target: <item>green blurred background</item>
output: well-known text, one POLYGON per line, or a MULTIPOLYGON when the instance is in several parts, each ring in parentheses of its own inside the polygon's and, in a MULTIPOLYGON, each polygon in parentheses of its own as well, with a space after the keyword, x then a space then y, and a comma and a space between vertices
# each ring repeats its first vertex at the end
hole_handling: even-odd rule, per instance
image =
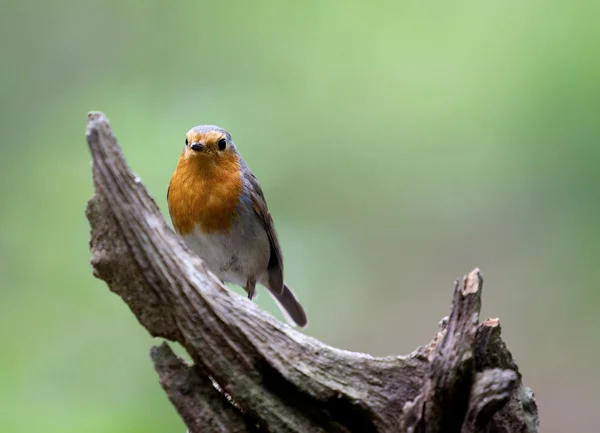
MULTIPOLYGON (((160 388, 147 353, 155 341, 147 335, 122 301, 91 275, 84 207, 93 190, 84 128, 88 110, 105 111, 130 163, 166 213, 166 188, 189 127, 210 122, 227 128, 265 189, 286 257, 286 279, 302 299, 311 320, 307 333, 338 347, 381 355, 407 353, 434 336, 439 319, 449 312, 453 279, 479 265, 485 278, 483 317, 500 317, 505 338, 539 403, 543 432, 594 432, 598 424, 600 343, 598 317, 600 302, 600 63, 599 2, 461 2, 432 4, 425 2, 251 2, 65 1, 55 2, 3 2, 0 17, 1 72, 0 225, 0 432, 185 432, 184 427, 160 388)), ((258 303, 280 317, 270 297, 263 293, 258 303)))

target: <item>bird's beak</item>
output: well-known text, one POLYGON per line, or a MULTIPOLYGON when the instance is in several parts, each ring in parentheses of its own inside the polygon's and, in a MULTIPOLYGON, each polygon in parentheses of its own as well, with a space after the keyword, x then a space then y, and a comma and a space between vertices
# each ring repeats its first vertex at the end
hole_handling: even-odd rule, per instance
POLYGON ((202 151, 205 149, 205 145, 203 143, 199 142, 193 142, 192 144, 191 142, 190 148, 195 151, 202 151))

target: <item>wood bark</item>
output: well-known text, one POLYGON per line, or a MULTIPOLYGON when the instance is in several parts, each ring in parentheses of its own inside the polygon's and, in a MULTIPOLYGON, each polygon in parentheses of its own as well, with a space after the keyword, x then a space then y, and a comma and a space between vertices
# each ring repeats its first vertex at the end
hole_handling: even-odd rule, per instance
POLYGON ((226 289, 170 228, 139 178, 130 169, 103 113, 89 113, 86 138, 92 155, 95 192, 85 211, 91 226, 91 262, 94 275, 102 280, 127 303, 141 324, 153 336, 180 343, 188 352, 193 362, 189 364, 175 355, 166 342, 151 349, 151 355, 161 386, 191 432, 462 432, 527 433, 537 431, 537 408, 532 391, 524 386, 516 364, 501 337, 499 321, 495 319, 479 322, 482 282, 480 271, 476 269, 455 282, 450 316, 441 320, 438 333, 431 342, 404 356, 377 357, 333 348, 282 323, 263 311, 248 299, 226 289))

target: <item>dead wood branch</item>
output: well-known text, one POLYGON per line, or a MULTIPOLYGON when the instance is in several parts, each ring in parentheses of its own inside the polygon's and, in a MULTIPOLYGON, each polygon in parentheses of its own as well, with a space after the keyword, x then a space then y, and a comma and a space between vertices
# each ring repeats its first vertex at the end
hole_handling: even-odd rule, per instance
POLYGON ((151 355, 162 386, 191 432, 399 432, 536 432, 537 410, 532 392, 523 386, 517 367, 501 337, 497 319, 479 324, 482 279, 477 269, 455 283, 452 310, 432 342, 408 355, 379 358, 332 348, 281 323, 246 299, 224 288, 203 266, 201 260, 192 254, 168 226, 140 179, 130 170, 105 118, 101 113, 91 113, 88 118, 87 138, 93 159, 93 175, 96 192, 88 204, 87 215, 91 225, 91 262, 95 276, 105 281, 113 292, 121 296, 151 335, 180 343, 193 359, 193 365, 188 365, 174 355, 166 343, 152 349, 151 355))

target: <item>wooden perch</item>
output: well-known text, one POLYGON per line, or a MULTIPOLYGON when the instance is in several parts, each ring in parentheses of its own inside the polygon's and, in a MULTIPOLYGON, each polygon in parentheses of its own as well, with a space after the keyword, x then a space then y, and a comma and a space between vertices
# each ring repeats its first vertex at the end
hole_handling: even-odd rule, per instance
POLYGON ((161 385, 191 432, 441 432, 535 432, 537 428, 537 408, 531 391, 522 384, 518 369, 500 335, 500 326, 497 319, 479 323, 482 280, 478 268, 456 282, 450 316, 442 320, 439 331, 433 341, 406 356, 374 357, 330 347, 278 321, 245 298, 224 288, 170 228, 139 178, 130 170, 103 113, 91 113, 88 117, 87 139, 92 156, 95 194, 88 204, 86 213, 91 225, 91 262, 95 276, 105 281, 113 292, 120 295, 151 335, 180 343, 193 359, 193 366, 176 357, 166 343, 152 349, 151 357, 161 385))

